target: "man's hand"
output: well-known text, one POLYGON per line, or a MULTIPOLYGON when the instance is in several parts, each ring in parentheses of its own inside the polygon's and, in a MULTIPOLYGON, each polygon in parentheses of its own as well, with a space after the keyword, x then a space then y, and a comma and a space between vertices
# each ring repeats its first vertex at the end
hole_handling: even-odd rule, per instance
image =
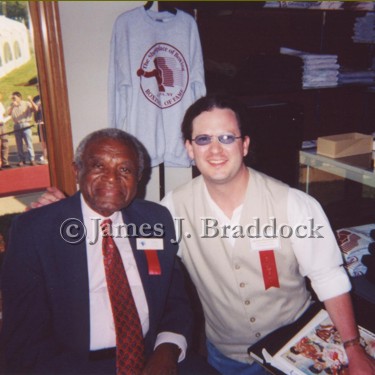
POLYGON ((368 355, 365 351, 360 345, 356 345, 349 348, 347 348, 346 352, 348 357, 349 363, 349 371, 350 375, 375 375, 375 360, 368 355))
POLYGON ((142 373, 142 375, 174 375, 178 374, 177 366, 180 350, 177 345, 170 343, 164 343, 157 346, 157 347, 146 364, 145 368, 142 373))
POLYGON ((29 207, 27 207, 27 210, 44 206, 58 201, 62 199, 66 198, 65 194, 55 187, 48 187, 46 191, 39 197, 37 201, 30 203, 29 207))

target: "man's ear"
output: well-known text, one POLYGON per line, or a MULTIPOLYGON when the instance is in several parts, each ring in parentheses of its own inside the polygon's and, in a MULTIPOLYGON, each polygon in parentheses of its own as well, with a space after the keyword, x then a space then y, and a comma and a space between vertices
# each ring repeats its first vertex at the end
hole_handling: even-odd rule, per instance
POLYGON ((243 146, 243 155, 244 157, 248 154, 250 146, 250 137, 246 135, 245 137, 244 135, 243 146))
POLYGON ((72 164, 73 171, 75 176, 76 183, 78 183, 78 176, 79 170, 77 165, 74 161, 72 164))
POLYGON ((191 160, 194 160, 194 153, 192 144, 190 140, 186 140, 185 143, 185 147, 187 151, 188 155, 191 160))

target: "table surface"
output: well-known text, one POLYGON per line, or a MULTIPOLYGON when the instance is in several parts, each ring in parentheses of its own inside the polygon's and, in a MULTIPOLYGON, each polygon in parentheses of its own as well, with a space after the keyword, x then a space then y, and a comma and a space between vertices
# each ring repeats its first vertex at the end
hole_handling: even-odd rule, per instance
MULTIPOLYGON (((339 158, 333 158, 317 154, 316 149, 300 150, 300 164, 315 168, 322 170, 335 175, 355 181, 367 186, 375 187, 375 173, 373 163, 373 158, 375 158, 375 152, 371 153, 339 158)), ((308 189, 309 179, 309 174, 306 179, 307 190, 308 189)))

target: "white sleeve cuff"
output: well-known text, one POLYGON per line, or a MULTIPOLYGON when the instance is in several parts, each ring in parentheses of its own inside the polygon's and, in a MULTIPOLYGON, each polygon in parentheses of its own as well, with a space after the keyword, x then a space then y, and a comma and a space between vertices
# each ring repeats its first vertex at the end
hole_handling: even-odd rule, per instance
POLYGON ((178 362, 180 362, 185 358, 186 354, 187 346, 187 342, 184 336, 182 335, 171 332, 162 332, 158 334, 155 345, 154 349, 158 346, 163 343, 172 343, 176 345, 180 348, 181 351, 178 360, 178 362))
POLYGON ((314 272, 309 275, 311 281, 311 285, 318 297, 320 301, 324 301, 342 294, 349 292, 351 289, 351 283, 345 269, 341 266, 342 267, 337 267, 330 270, 325 269, 318 272, 314 272))

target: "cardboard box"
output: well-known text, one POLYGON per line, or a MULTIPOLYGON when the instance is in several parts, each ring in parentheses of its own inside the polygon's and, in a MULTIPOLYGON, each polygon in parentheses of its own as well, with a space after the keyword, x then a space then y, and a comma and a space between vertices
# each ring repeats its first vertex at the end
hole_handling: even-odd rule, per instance
POLYGON ((326 156, 334 158, 339 158, 353 155, 371 153, 373 144, 373 139, 372 135, 368 135, 352 132, 354 133, 348 133, 329 136, 321 137, 317 138, 317 153, 326 156))

